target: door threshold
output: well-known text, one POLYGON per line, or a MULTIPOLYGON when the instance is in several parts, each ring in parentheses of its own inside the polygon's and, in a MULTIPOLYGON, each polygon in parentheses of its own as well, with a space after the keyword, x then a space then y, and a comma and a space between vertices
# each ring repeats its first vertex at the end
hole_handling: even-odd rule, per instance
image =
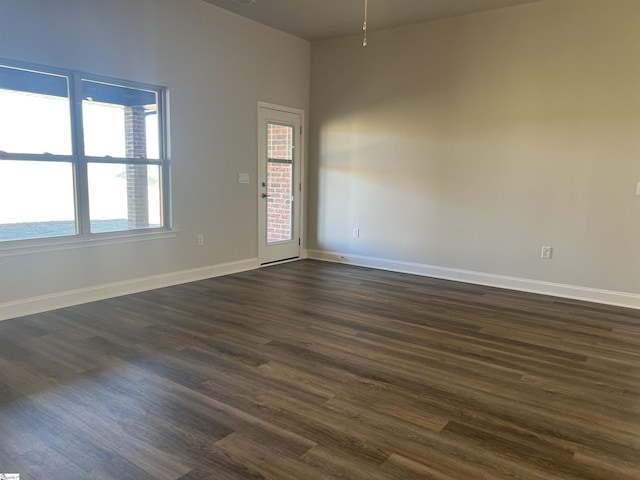
POLYGON ((292 257, 284 259, 267 262, 261 263, 260 266, 263 267, 279 264, 284 263, 295 261, 300 259, 300 256, 294 256, 296 257, 292 257))

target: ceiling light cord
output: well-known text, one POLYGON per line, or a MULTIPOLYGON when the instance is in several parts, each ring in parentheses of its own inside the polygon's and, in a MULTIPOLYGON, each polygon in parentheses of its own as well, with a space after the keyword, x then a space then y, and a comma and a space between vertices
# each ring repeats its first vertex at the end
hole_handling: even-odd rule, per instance
POLYGON ((368 0, 364 0, 364 12, 363 33, 363 41, 362 46, 365 47, 367 46, 367 26, 368 6, 368 0))

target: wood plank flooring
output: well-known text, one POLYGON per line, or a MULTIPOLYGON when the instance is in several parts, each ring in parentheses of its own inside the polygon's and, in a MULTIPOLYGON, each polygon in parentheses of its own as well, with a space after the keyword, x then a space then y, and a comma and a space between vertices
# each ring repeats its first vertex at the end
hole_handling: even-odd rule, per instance
POLYGON ((377 479, 523 479, 638 480, 640 476, 640 311, 625 309, 328 263, 303 261, 69 308, 0 323, 0 472, 21 473, 21 479, 102 480, 377 479))

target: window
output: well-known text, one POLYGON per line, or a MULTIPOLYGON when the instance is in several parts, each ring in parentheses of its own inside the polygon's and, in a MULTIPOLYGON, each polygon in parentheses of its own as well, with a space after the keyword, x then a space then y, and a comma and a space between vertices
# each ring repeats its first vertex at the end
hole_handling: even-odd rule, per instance
POLYGON ((33 68, 0 61, 0 242, 68 236, 80 237, 110 232, 144 232, 167 229, 168 225, 168 183, 169 165, 165 146, 164 89, 125 81, 105 79, 75 72, 63 72, 39 67, 33 68))

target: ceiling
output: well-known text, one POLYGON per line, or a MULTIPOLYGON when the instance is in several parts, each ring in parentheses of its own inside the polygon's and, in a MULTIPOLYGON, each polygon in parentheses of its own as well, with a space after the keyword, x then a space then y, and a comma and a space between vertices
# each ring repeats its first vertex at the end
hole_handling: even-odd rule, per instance
MULTIPOLYGON (((258 22, 308 40, 315 40, 354 34, 361 31, 364 11, 364 0, 258 0, 247 6, 239 5, 243 3, 251 3, 251 0, 202 0, 258 22)), ((369 0, 367 29, 372 30, 427 21, 441 18, 464 15, 481 11, 535 2, 541 0, 369 0)))

